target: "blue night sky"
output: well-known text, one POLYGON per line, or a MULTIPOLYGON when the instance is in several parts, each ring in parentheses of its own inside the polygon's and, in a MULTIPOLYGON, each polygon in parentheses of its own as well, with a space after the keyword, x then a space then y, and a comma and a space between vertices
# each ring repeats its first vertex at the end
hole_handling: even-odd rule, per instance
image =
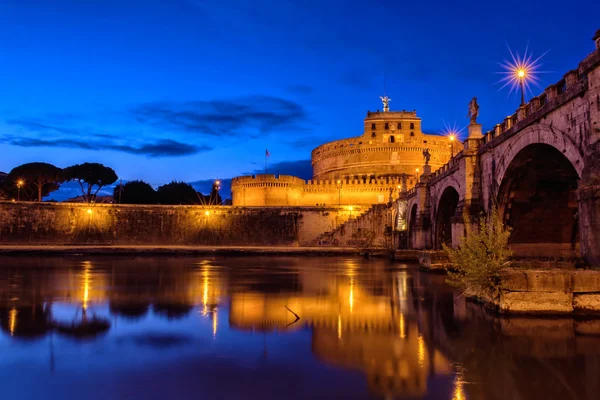
POLYGON ((392 110, 416 109, 426 132, 442 132, 445 123, 467 126, 467 104, 473 95, 479 98, 481 122, 487 130, 517 109, 519 98, 499 89, 498 63, 509 57, 507 45, 522 53, 528 44, 536 56, 550 50, 543 60, 542 87, 533 89, 536 94, 558 79, 594 49, 591 38, 600 25, 600 1, 586 0, 571 4, 560 1, 449 2, 438 0, 419 2, 381 1, 357 2, 333 0, 320 1, 204 0, 0 0, 0 172, 26 162, 43 161, 62 167, 81 162, 101 162, 114 168, 122 180, 143 179, 156 186, 174 180, 187 180, 206 192, 211 180, 262 171, 266 147, 270 151, 271 172, 292 174, 310 178, 310 150, 323 142, 360 135, 366 111, 381 108, 378 96, 383 94, 384 76, 392 110))

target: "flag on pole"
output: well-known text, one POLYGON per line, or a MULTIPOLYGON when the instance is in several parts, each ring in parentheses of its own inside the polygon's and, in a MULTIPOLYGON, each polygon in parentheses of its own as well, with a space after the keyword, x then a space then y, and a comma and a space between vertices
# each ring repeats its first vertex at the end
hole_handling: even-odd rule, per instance
POLYGON ((269 151, 267 150, 269 149, 266 149, 265 154, 265 174, 267 174, 267 160, 270 155, 269 151))

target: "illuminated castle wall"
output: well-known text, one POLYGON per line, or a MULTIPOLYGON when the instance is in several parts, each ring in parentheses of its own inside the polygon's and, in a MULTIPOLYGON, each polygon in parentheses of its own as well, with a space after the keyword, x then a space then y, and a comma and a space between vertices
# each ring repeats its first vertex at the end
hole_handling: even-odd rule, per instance
POLYGON ((292 176, 261 175, 236 177, 232 181, 232 197, 233 205, 244 206, 313 206, 319 204, 334 205, 338 204, 353 205, 367 205, 388 202, 391 195, 396 199, 404 179, 408 189, 416 185, 417 169, 423 166, 423 150, 428 149, 431 156, 430 163, 433 172, 450 160, 451 151, 455 154, 462 149, 462 145, 457 141, 453 143, 453 150, 447 137, 423 134, 421 130, 421 119, 417 117, 416 111, 382 112, 368 112, 364 122, 364 131, 362 136, 323 144, 312 151, 313 180, 308 181, 292 176))

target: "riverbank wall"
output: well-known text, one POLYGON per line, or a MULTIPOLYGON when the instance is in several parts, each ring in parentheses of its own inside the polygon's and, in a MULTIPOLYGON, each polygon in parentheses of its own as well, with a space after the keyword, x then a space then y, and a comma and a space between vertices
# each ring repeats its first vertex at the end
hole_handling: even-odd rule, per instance
POLYGON ((342 207, 264 207, 132 205, 60 203, 0 202, 0 244, 15 245, 35 244, 40 245, 156 245, 247 246, 309 246, 322 233, 344 222, 359 210, 342 207))
POLYGON ((570 314, 589 315, 600 315, 600 271, 584 270, 530 270, 508 269, 501 273, 501 282, 499 297, 491 302, 496 306, 501 314, 545 314, 566 315, 570 314))

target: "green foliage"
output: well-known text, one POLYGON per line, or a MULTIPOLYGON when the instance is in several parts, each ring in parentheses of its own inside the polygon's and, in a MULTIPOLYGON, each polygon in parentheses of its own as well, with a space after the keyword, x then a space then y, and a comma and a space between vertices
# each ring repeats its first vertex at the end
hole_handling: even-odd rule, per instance
POLYGON ((122 185, 118 185, 113 192, 113 198, 115 203, 126 204, 156 204, 158 198, 157 193, 150 184, 140 180, 133 180, 135 181, 130 181, 122 185))
POLYGON ((68 181, 72 180, 77 181, 80 185, 85 201, 90 202, 95 198, 99 190, 104 186, 114 183, 118 178, 114 170, 111 168, 99 163, 86 163, 73 165, 63 169, 62 174, 63 180, 68 181), (93 186, 97 187, 94 193, 92 194, 93 186))
POLYGON ((200 200, 199 196, 195 189, 189 183, 172 181, 173 182, 160 186, 157 191, 159 204, 180 205, 178 204, 187 205, 199 204, 200 200))
POLYGON ((3 185, 3 190, 6 196, 10 198, 32 201, 36 200, 41 202, 43 197, 58 189, 62 181, 61 174, 61 169, 51 164, 38 162, 34 162, 21 165, 14 168, 8 175, 3 185), (19 191, 19 182, 22 182, 22 184, 19 191))
POLYGON ((505 227, 498 215, 498 210, 494 207, 488 215, 480 217, 477 230, 472 230, 469 218, 465 214, 466 235, 462 237, 461 246, 456 249, 452 249, 445 245, 442 246, 447 253, 453 265, 453 270, 449 272, 448 283, 478 296, 485 294, 493 294, 499 287, 501 270, 507 267, 508 259, 511 255, 508 245, 510 234, 510 229, 505 227))

